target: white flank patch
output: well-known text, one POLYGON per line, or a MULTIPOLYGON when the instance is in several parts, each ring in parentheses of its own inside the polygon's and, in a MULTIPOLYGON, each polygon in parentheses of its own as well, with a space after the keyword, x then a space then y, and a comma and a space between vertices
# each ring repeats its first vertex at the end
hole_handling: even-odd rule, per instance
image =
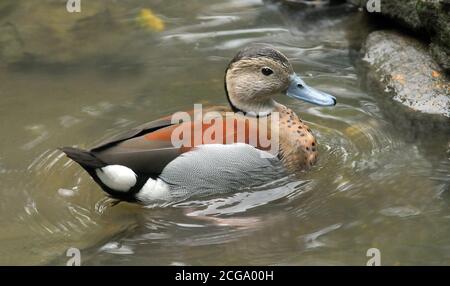
POLYGON ((149 178, 140 191, 136 194, 136 198, 140 200, 142 203, 147 204, 154 203, 155 201, 159 201, 163 200, 166 201, 170 199, 169 185, 160 179, 159 178, 155 180, 151 178, 149 178))
POLYGON ((102 168, 96 169, 96 173, 100 180, 107 186, 112 189, 116 191, 121 191, 125 192, 130 190, 137 182, 137 176, 134 171, 129 168, 125 166, 119 165, 109 165, 102 168))

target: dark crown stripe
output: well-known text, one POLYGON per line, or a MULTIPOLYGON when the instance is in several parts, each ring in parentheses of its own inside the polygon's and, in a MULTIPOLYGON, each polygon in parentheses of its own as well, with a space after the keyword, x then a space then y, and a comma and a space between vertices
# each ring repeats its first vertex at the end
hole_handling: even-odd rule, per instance
POLYGON ((261 44, 256 44, 249 47, 245 48, 238 52, 236 56, 230 62, 228 67, 239 60, 263 57, 269 58, 286 66, 289 66, 289 62, 287 58, 282 54, 269 45, 261 44))

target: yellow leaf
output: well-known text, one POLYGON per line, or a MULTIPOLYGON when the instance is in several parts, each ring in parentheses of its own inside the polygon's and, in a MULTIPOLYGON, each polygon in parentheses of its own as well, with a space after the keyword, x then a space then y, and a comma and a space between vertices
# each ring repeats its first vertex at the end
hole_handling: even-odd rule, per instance
POLYGON ((148 9, 141 9, 141 11, 140 12, 136 18, 136 22, 143 28, 149 29, 160 32, 164 30, 165 26, 164 22, 161 18, 154 14, 152 10, 148 9))

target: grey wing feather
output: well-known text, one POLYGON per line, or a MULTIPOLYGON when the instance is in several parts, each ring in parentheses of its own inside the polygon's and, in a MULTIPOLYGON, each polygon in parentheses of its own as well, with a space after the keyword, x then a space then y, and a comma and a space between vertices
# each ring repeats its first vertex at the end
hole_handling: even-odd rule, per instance
POLYGON ((192 196, 201 197, 217 193, 235 192, 251 186, 261 185, 278 178, 283 170, 282 166, 277 157, 267 158, 268 153, 257 149, 252 146, 241 143, 236 144, 224 145, 217 144, 202 145, 191 151, 181 155, 167 165, 161 173, 160 178, 170 185, 171 192, 171 196, 176 199, 185 199, 192 196))

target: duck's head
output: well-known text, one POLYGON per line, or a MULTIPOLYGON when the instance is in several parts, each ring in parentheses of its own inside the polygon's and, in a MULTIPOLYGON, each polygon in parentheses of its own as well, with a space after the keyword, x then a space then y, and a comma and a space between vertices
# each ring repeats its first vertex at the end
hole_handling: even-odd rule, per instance
POLYGON ((336 104, 336 98, 333 96, 310 87, 296 74, 287 58, 281 53, 269 45, 258 44, 247 47, 240 51, 231 61, 226 71, 225 78, 225 88, 229 102, 235 112, 240 111, 246 113, 255 113, 261 115, 268 114, 274 110, 275 106, 274 97, 284 93, 290 97, 318 105, 327 106, 331 106, 336 104))

